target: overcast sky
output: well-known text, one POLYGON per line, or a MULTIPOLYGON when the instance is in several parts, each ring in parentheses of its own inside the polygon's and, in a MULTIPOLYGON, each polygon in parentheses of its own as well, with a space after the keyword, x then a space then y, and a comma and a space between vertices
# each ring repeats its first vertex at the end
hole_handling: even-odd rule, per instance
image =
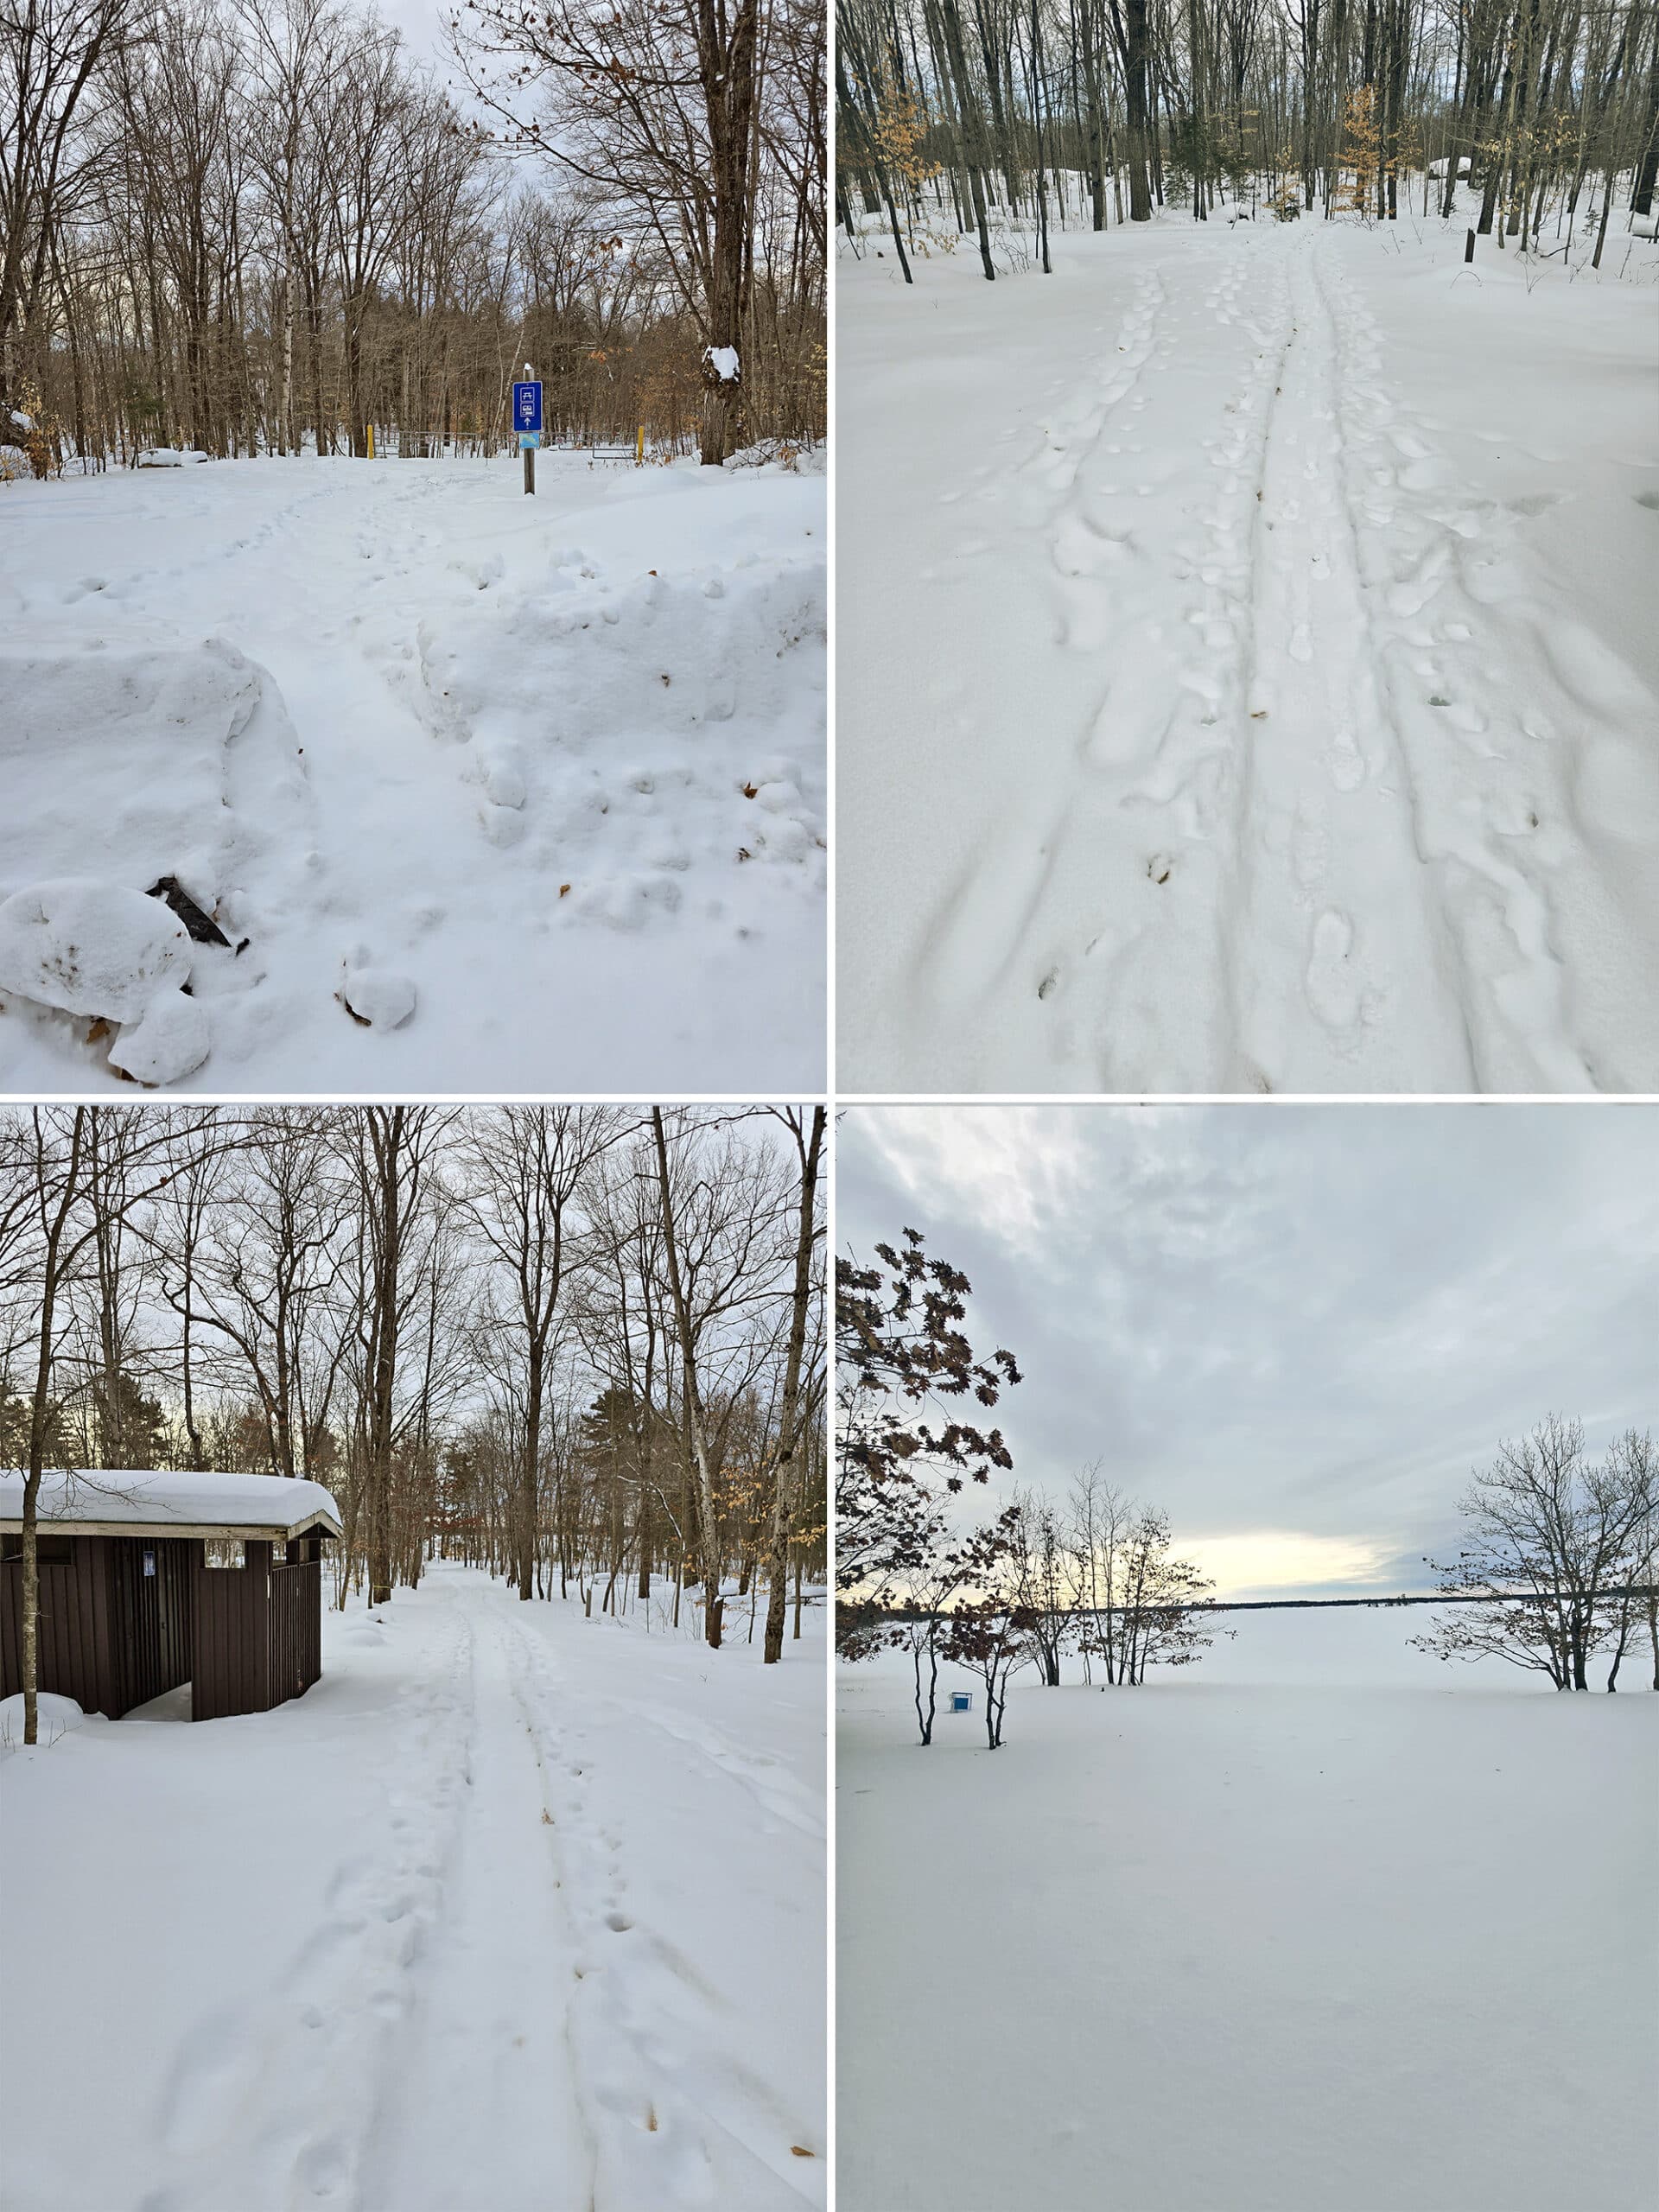
POLYGON ((1628 1427, 1659 1429, 1659 1109, 1635 1105, 1434 1106, 849 1109, 839 1120, 837 1246, 861 1258, 910 1225, 972 1281, 969 1329, 976 1351, 1006 1344, 1026 1376, 998 1408, 1020 1480, 1060 1492, 1085 1462, 1170 1513, 1183 1554, 1198 1559, 1231 1596, 1433 1587, 1421 1557, 1455 1548, 1455 1497, 1497 1442, 1553 1409, 1583 1419, 1592 1447, 1628 1427))
POLYGON ((403 32, 405 44, 412 54, 435 64, 442 82, 449 85, 456 74, 445 53, 444 29, 454 9, 451 0, 375 0, 381 17, 403 32))

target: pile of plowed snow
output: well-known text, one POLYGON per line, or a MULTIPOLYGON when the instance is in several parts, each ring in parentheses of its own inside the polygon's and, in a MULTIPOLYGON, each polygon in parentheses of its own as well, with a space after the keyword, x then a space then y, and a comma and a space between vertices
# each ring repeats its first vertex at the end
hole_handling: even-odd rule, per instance
POLYGON ((6 487, 8 531, 0 549, 0 626, 22 643, 0 656, 0 1084, 18 1090, 125 1076, 222 1090, 779 1090, 823 1081, 826 788, 824 486, 780 470, 592 469, 575 455, 547 454, 533 502, 509 469, 474 462, 260 461, 6 487))
POLYGON ((217 995, 244 996, 264 979, 258 956, 238 971, 237 944, 269 933, 272 919, 248 889, 276 834, 302 832, 308 800, 301 764, 277 700, 267 703, 268 680, 233 647, 214 640, 192 650, 81 648, 0 652, 0 686, 10 704, 0 730, 0 779, 10 803, 0 820, 0 1001, 68 1047, 73 1039, 118 1073, 158 1084, 193 1073, 210 1056, 214 1024, 207 1003, 217 995), (264 754, 257 808, 233 805, 230 752, 241 741, 264 754), (247 736, 262 706, 266 709, 261 738, 247 736))

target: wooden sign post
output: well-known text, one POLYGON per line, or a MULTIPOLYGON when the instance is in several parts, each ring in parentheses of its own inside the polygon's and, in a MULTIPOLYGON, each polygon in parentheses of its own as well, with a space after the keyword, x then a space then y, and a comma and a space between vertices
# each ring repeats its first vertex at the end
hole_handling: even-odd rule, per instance
POLYGON ((525 364, 526 380, 513 384, 513 422, 524 457, 524 491, 526 495, 535 494, 535 454, 540 442, 543 423, 543 385, 532 378, 530 363, 525 364))

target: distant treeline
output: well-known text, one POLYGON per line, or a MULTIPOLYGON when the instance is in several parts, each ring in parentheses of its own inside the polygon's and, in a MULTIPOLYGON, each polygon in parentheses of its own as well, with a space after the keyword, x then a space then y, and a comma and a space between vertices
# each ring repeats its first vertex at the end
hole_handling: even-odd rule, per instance
POLYGON ((885 223, 901 264, 947 229, 976 236, 987 277, 994 276, 993 232, 1008 219, 1043 245, 1051 223, 1145 221, 1160 205, 1188 207, 1198 219, 1243 197, 1283 218, 1315 208, 1392 220, 1407 207, 1411 179, 1420 179, 1421 211, 1450 214, 1459 178, 1471 181, 1476 232, 1536 251, 1547 221, 1590 220, 1597 262, 1620 178, 1635 215, 1650 214, 1659 162, 1659 10, 1649 0, 1478 0, 1452 9, 1389 0, 1306 0, 1281 8, 1234 0, 837 0, 838 219, 853 238, 871 218, 885 223))
POLYGON ((590 54, 573 61, 553 16, 472 9, 453 58, 502 130, 478 125, 360 0, 10 0, 0 10, 0 400, 26 421, 0 427, 39 466, 124 460, 146 446, 184 445, 213 454, 369 452, 481 454, 511 443, 510 386, 529 360, 544 383, 551 439, 632 442, 642 427, 654 451, 699 450, 708 461, 764 438, 811 442, 823 428, 825 252, 823 18, 819 0, 789 0, 759 38, 754 0, 705 29, 696 3, 586 26, 590 54), (722 378, 709 357, 728 348, 741 373, 722 378))

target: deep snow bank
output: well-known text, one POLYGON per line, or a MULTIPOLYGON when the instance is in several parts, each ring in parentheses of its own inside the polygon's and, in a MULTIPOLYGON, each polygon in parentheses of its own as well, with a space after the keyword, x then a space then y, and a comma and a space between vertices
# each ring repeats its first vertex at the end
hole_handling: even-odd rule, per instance
MULTIPOLYGON (((464 462, 254 461, 6 488, 0 599, 10 643, 0 669, 0 768, 9 803, 0 823, 0 897, 70 875, 142 894, 168 874, 221 925, 231 946, 194 948, 189 992, 203 1007, 209 1047, 196 1087, 301 1090, 800 1089, 822 1081, 825 797, 823 484, 776 470, 610 469, 548 453, 531 502, 509 467, 464 462), (368 976, 379 1012, 353 1021, 353 979, 368 976)), ((110 1079, 107 1037, 6 976, 0 1081, 17 1090, 110 1079)))

